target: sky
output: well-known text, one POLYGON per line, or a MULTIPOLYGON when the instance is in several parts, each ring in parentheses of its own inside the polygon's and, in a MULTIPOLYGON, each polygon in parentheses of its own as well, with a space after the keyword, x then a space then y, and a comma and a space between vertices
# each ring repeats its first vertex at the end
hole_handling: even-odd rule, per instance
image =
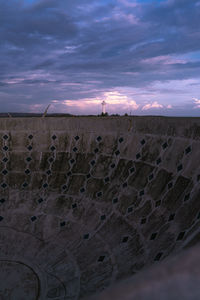
POLYGON ((0 0, 0 112, 43 112, 50 103, 48 113, 93 114, 100 114, 102 110, 101 102, 105 101, 107 114, 155 115, 178 116, 200 116, 200 0, 72 0, 0 0))

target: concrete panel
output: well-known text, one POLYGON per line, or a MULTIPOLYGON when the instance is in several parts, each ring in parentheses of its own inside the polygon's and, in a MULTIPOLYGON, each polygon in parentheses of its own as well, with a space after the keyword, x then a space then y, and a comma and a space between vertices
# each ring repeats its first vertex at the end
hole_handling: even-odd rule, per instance
MULTIPOLYGON (((160 261, 200 242, 199 230, 200 220, 199 189, 200 177, 199 155, 200 143, 200 118, 129 117, 74 117, 36 118, 0 118, 0 280, 0 299, 74 300, 89 297, 94 300, 96 295, 116 282, 141 275, 140 280, 141 286, 146 279, 145 270, 160 261)), ((146 299, 145 288, 139 290, 129 288, 131 299, 140 299, 140 295, 146 299)), ((158 299, 164 299, 163 286, 157 286, 158 299)), ((126 299, 128 292, 122 287, 123 292, 119 291, 118 299, 126 299)), ((191 283, 183 278, 180 282, 176 279, 183 288, 191 283)), ((174 299, 178 297, 174 288, 168 299, 174 299)), ((109 291, 105 292, 99 299, 109 299, 109 291)), ((196 282, 194 279, 194 296, 198 295, 196 282)), ((159 279, 159 272, 155 271, 155 278, 159 279)), ((116 285, 111 295, 115 295, 116 285)), ((179 265, 178 258, 173 262, 179 265)), ((162 262, 159 266, 163 272, 162 262)), ((168 286, 166 280, 164 286, 168 286)))

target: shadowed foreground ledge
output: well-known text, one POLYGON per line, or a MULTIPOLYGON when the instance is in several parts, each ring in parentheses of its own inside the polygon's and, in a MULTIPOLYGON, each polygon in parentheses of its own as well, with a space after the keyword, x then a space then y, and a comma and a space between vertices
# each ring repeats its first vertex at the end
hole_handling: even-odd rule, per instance
MULTIPOLYGON (((113 285, 133 277, 134 295, 130 299, 139 299, 147 294, 154 293, 153 285, 158 289, 158 299, 166 299, 166 286, 170 287, 170 299, 175 299, 176 291, 187 289, 186 280, 188 284, 188 293, 192 287, 194 295, 200 291, 196 289, 198 278, 191 280, 192 272, 172 276, 174 280, 163 272, 167 270, 181 270, 181 256, 168 267, 158 267, 162 260, 172 255, 186 255, 189 259, 182 258, 185 264, 193 266, 194 262, 190 254, 181 254, 183 249, 197 244, 200 240, 200 166, 199 162, 200 152, 200 118, 132 117, 51 117, 45 118, 35 117, 0 118, 0 300, 73 300, 87 298, 93 299, 104 290, 113 285), (149 267, 157 265, 151 276, 149 267), (177 289, 172 287, 176 281, 177 289), (163 279, 159 285, 155 283, 163 279)), ((118 300, 129 296, 130 284, 126 289, 123 284, 119 292, 118 300)), ((116 293, 112 288, 111 293, 116 293)))
POLYGON ((128 300, 175 300, 179 299, 186 300, 196 300, 200 299, 200 245, 196 246, 189 250, 181 252, 177 256, 171 257, 165 261, 159 263, 146 270, 142 271, 128 280, 120 283, 106 290, 99 295, 87 298, 87 300, 128 300))

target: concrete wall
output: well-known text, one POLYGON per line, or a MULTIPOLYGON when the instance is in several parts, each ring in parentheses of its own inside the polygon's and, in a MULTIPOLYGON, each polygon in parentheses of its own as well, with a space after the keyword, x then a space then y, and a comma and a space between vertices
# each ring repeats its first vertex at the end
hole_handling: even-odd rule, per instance
POLYGON ((128 117, 113 118, 87 117, 77 118, 10 118, 0 119, 0 278, 7 280, 0 280, 0 299, 26 300, 31 299, 78 299, 95 294, 118 280, 122 280, 163 259, 170 254, 179 252, 182 248, 195 244, 199 239, 200 209, 199 195, 200 167, 199 163, 200 151, 200 118, 128 117))

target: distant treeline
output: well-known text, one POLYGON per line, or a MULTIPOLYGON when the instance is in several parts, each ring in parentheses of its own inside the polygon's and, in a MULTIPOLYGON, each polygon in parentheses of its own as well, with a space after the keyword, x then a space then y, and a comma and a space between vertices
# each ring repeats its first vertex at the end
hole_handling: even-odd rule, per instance
MULTIPOLYGON (((105 117, 109 116, 113 117, 117 117, 123 116, 121 115, 117 114, 113 114, 109 115, 108 113, 102 113, 98 115, 76 115, 65 113, 48 113, 44 116, 47 117, 105 117)), ((43 113, 23 113, 10 112, 6 113, 0 113, 0 118, 17 117, 42 117, 43 115, 43 113)), ((123 115, 124 116, 128 116, 127 112, 126 114, 123 115)))

